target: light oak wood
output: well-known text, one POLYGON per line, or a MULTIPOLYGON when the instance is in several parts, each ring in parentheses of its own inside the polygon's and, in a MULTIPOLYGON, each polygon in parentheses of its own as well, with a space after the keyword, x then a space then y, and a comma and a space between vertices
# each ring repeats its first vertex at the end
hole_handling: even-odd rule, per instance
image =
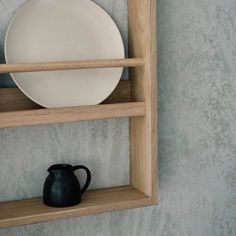
POLYGON ((40 109, 25 111, 4 112, 0 113, 0 128, 4 128, 26 126, 40 125, 61 123, 74 122, 89 120, 93 120, 106 119, 126 117, 139 116, 143 116, 145 113, 145 104, 142 102, 134 102, 132 103, 110 104, 90 106, 78 107, 59 108, 51 109, 40 109))
POLYGON ((57 220, 88 215, 92 215, 101 213, 127 209, 132 208, 141 207, 150 205, 151 199, 140 192, 136 190, 129 186, 125 187, 113 188, 108 189, 93 191, 85 193, 81 204, 74 207, 64 208, 54 208, 46 206, 42 203, 42 199, 38 198, 15 201, 0 203, 0 228, 3 228, 30 224, 57 220))
MULTIPOLYGON (((32 101, 19 90, 21 89, 15 88, 7 88, 3 89, 0 89, 0 112, 12 111, 29 110, 37 109, 41 108, 41 107, 32 101)), ((111 95, 102 103, 104 104, 125 103, 130 102, 130 81, 120 81, 118 85, 111 95)), ((1 112, 0 115, 1 117, 1 112)))
POLYGON ((140 58, 132 58, 128 59, 120 59, 102 60, 80 61, 57 62, 28 63, 22 64, 0 64, 0 74, 10 73, 29 72, 49 71, 70 70, 84 69, 101 68, 105 68, 126 67, 132 67, 143 66, 144 64, 144 59, 140 58))
POLYGON ((156 178, 157 170, 157 75, 156 70, 157 66, 156 37, 156 0, 144 0, 140 1, 134 0, 129 0, 129 48, 131 57, 140 57, 145 59, 145 66, 131 69, 131 99, 137 101, 144 101, 146 108, 146 116, 131 118, 130 133, 131 137, 131 185, 135 188, 144 193, 152 198, 153 204, 157 203, 157 176, 156 178))

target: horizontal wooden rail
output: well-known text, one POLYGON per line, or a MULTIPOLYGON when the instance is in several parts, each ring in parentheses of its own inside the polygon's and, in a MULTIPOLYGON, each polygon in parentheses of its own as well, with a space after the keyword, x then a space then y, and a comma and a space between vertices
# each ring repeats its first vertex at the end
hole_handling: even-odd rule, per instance
POLYGON ((127 59, 120 59, 102 60, 98 60, 78 61, 56 62, 34 63, 11 64, 0 64, 0 74, 11 73, 30 72, 49 71, 70 70, 83 69, 102 68, 106 68, 127 67, 134 67, 143 66, 145 62, 143 58, 131 58, 127 59))
POLYGON ((109 119, 113 118, 130 117, 135 117, 144 116, 146 111, 145 104, 144 102, 131 102, 133 103, 110 104, 90 106, 78 107, 59 108, 49 109, 40 109, 24 111, 20 111, 4 112, 0 113, 0 128, 16 127, 25 126, 40 125, 60 123, 76 122, 81 121, 90 120, 109 119))

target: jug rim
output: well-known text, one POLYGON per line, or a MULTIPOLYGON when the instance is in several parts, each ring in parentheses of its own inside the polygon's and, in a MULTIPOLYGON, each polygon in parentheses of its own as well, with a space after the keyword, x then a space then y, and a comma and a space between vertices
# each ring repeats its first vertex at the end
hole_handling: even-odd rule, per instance
POLYGON ((55 164, 51 166, 48 168, 48 171, 59 171, 70 170, 74 167, 72 165, 68 164, 55 164))

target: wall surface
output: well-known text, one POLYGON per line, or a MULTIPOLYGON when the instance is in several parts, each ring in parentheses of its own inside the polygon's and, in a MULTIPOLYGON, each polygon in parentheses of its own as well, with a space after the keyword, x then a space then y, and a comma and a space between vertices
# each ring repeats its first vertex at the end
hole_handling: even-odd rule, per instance
MULTIPOLYGON (((159 206, 61 221, 16 228, 0 230, 0 236, 27 236, 124 236, 236 236, 236 79, 236 0, 158 0, 159 62, 159 152, 160 205, 159 206)), ((91 188, 125 184, 129 182, 128 139, 128 121, 123 119, 107 121, 85 122, 78 124, 45 126, 39 127, 0 130, 0 200, 15 199, 37 195, 41 193, 42 182, 46 175, 45 170, 50 163, 65 161, 73 164, 79 162, 88 165, 92 170, 94 178, 91 188)), ((120 28, 125 30, 126 0, 100 0, 99 2, 116 18, 120 28)), ((14 11, 23 1, 17 0, 0 0, 0 26, 4 28, 8 19, 4 20, 3 14, 14 11)), ((1 34, 5 30, 0 28, 1 34)))

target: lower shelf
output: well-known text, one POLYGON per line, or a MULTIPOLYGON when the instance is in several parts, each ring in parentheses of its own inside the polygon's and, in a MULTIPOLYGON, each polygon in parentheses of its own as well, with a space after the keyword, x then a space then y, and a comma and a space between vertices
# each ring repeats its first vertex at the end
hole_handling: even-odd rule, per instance
POLYGON ((4 202, 0 203, 0 228, 12 227, 30 224, 39 223, 58 220, 63 219, 83 216, 115 211, 147 206, 153 205, 151 199, 142 193, 129 186, 126 187, 112 188, 101 190, 91 191, 84 194, 83 200, 81 204, 74 207, 66 208, 53 208, 45 206, 42 202, 42 198, 37 198, 15 201, 8 202, 4 202))

